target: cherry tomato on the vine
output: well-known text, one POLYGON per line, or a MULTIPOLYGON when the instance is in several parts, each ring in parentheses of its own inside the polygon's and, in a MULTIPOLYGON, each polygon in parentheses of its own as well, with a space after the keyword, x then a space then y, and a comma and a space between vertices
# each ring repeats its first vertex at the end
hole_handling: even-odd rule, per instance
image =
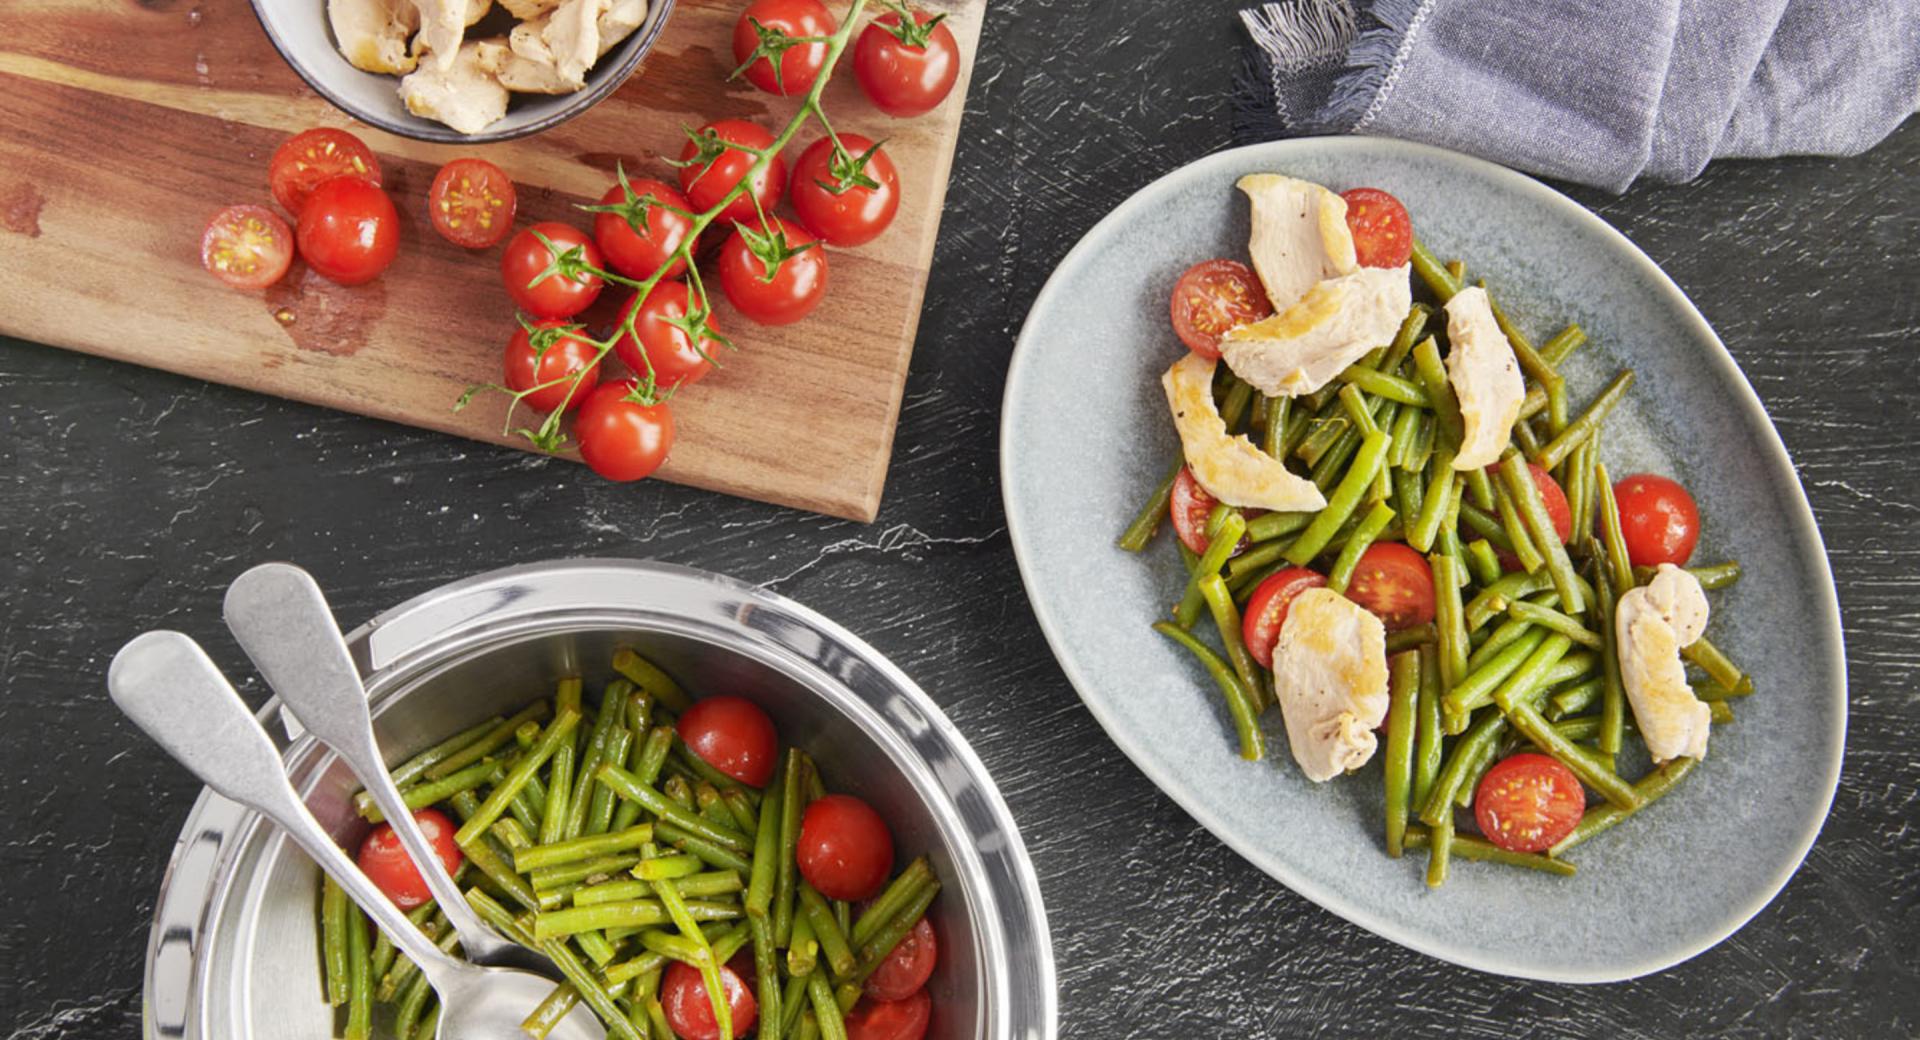
POLYGON ((513 182, 503 170, 486 160, 468 157, 452 160, 439 170, 428 191, 428 210, 433 227, 448 241, 468 249, 486 248, 498 243, 511 231, 517 204, 517 195, 513 182))
POLYGON ((944 23, 946 16, 914 11, 914 26, 905 26, 898 13, 888 12, 864 27, 855 45, 854 62, 855 77, 870 100, 888 114, 902 117, 917 116, 933 109, 945 99, 956 82, 961 64, 957 41, 944 23))
POLYGON ((1382 541, 1371 546, 1361 555, 1345 594, 1349 599, 1378 616, 1388 631, 1398 631, 1434 620, 1436 603, 1431 567, 1421 554, 1403 543, 1382 541))
POLYGON ((931 1015, 931 999, 922 988, 905 999, 894 1001, 880 1001, 864 996, 845 1019, 848 1040, 922 1040, 928 1031, 931 1015))
POLYGON ((806 94, 812 87, 825 64, 828 48, 826 42, 792 43, 794 39, 832 36, 838 25, 821 0, 753 0, 741 14, 735 26, 732 39, 734 62, 743 67, 746 78, 760 90, 782 96, 806 94))
POLYGON ((893 846, 890 831, 877 812, 865 802, 851 795, 831 794, 810 803, 803 816, 796 853, 799 870, 804 879, 827 898, 855 901, 871 898, 886 882, 893 863, 893 846))
POLYGON ((1391 194, 1376 188, 1356 188, 1341 194, 1347 205, 1347 223, 1354 242, 1357 262, 1363 267, 1392 268, 1408 262, 1412 250, 1413 236, 1410 218, 1403 204, 1391 194))
POLYGON ((841 150, 836 152, 833 137, 823 137, 808 147, 794 167, 790 192, 793 208, 806 229, 831 245, 846 247, 861 245, 877 237, 890 225, 900 205, 900 193, 898 173, 883 149, 862 134, 838 134, 841 150))
POLYGON ((671 451, 675 428, 671 412, 665 402, 646 404, 638 398, 636 384, 629 382, 609 382, 598 385, 584 403, 574 421, 574 433, 582 459, 598 474, 612 481, 641 480, 656 471, 671 451))
MULTIPOLYGON (((682 961, 670 961, 661 980, 660 1003, 668 1024, 680 1040, 719 1040, 721 1035, 713 1002, 700 971, 682 961)), ((758 1015, 758 1004, 746 982, 728 965, 719 968, 722 990, 728 1005, 732 1036, 741 1037, 750 1033, 758 1015)))
POLYGON ((233 205, 221 210, 207 224, 201 242, 201 259, 206 270, 231 287, 257 290, 273 284, 287 273, 294 253, 294 234, 277 215, 259 205, 233 205))
POLYGON ((722 695, 700 699, 681 715, 677 725, 678 736, 692 752, 721 772, 751 787, 764 787, 772 777, 776 762, 778 742, 773 722, 764 710, 744 697, 722 695))
POLYGON ((741 222, 723 246, 718 263, 722 286, 731 304, 747 317, 763 325, 785 325, 802 319, 818 305, 826 290, 828 269, 826 255, 813 236, 796 224, 774 215, 767 224, 741 222))
POLYGON ((1514 754, 1492 766, 1481 780, 1474 794, 1474 813, 1477 824, 1488 840, 1504 849, 1517 852, 1539 852, 1549 848, 1574 829, 1584 815, 1585 795, 1578 778, 1563 764, 1550 756, 1533 752, 1514 754))
POLYGON ((1622 529, 1631 562, 1636 566, 1656 566, 1662 562, 1684 567, 1691 557, 1699 536, 1700 516, 1694 499, 1681 484, 1663 476, 1643 473, 1622 478, 1614 487, 1622 529))
POLYGON ((1272 313, 1272 307, 1263 287, 1253 272, 1245 265, 1231 259, 1214 259, 1195 264, 1184 272, 1176 282, 1170 301, 1172 323, 1177 334, 1189 349, 1203 358, 1216 359, 1220 357, 1219 339, 1230 329, 1264 318, 1272 313))
POLYGON ((301 214, 312 191, 327 180, 342 176, 359 177, 378 187, 382 182, 381 168, 371 149, 358 137, 346 131, 333 128, 313 128, 295 135, 279 146, 270 160, 269 174, 271 191, 277 203, 296 218, 301 214))
POLYGON ((869 977, 863 991, 874 999, 886 1001, 903 1000, 920 990, 930 977, 938 961, 938 943, 930 922, 923 916, 869 977))
POLYGON ((1289 567, 1266 577, 1255 589, 1247 603, 1242 622, 1244 644, 1249 653, 1262 667, 1271 668, 1273 652, 1293 599, 1306 590, 1326 586, 1327 580, 1324 575, 1304 567, 1289 567))
POLYGON ((398 215, 386 191, 357 176, 338 176, 312 189, 300 214, 296 236, 300 254, 317 273, 341 285, 358 285, 376 278, 394 261, 399 245, 398 215))
MULTIPOLYGON (((764 150, 774 145, 775 136, 757 124, 738 119, 724 119, 708 124, 694 133, 680 154, 679 183, 695 212, 703 212, 717 205, 746 175, 759 159, 753 154, 728 145, 764 150)), ((719 221, 748 221, 756 217, 756 198, 759 211, 771 213, 785 193, 788 167, 777 154, 763 171, 749 182, 748 189, 735 198, 719 215, 719 221)))
POLYGON ((602 264, 602 255, 592 240, 572 226, 556 222, 543 222, 522 230, 511 239, 502 254, 501 267, 503 282, 509 295, 522 310, 537 318, 565 318, 573 316, 592 304, 603 288, 603 280, 597 275, 582 271, 574 275, 555 272, 542 277, 554 263, 555 255, 541 239, 543 235, 561 255, 576 254, 586 264, 598 269, 602 264))
MULTIPOLYGON (((638 311, 633 320, 633 333, 622 335, 615 345, 616 355, 635 375, 644 376, 651 371, 660 387, 667 388, 700 380, 713 366, 712 358, 721 346, 711 335, 702 336, 697 347, 687 330, 671 322, 686 320, 691 308, 691 293, 684 282, 665 281, 656 283, 643 302, 636 294, 622 309, 623 326, 627 314, 638 311)), ((709 333, 717 333, 712 317, 708 314, 705 325, 709 333)))
MULTIPOLYGON (((564 401, 569 411, 578 410, 598 382, 599 348, 588 341, 565 332, 537 334, 545 343, 544 349, 538 351, 526 327, 517 327, 506 348, 504 380, 509 390, 520 391, 543 384, 551 384, 527 394, 522 401, 538 412, 550 412, 564 401), (571 388, 568 380, 575 372, 584 372, 577 388, 571 388)), ((559 319, 544 319, 534 323, 535 330, 565 329, 568 323, 559 319)))
MULTIPOLYGON (((374 828, 363 840, 355 860, 363 872, 401 909, 410 910, 428 901, 431 893, 419 869, 406 852, 391 824, 383 823, 374 828)), ((415 811, 414 817, 445 871, 450 875, 458 871, 463 861, 463 854, 453 839, 457 828, 445 815, 434 809, 425 808, 415 811)))
POLYGON ((686 260, 674 254, 687 239, 691 223, 683 213, 691 210, 686 196, 660 180, 644 178, 613 185, 600 199, 599 206, 617 209, 602 209, 594 214, 594 240, 614 271, 639 281, 650 277, 664 265, 671 264, 663 278, 675 278, 685 271, 686 260), (642 204, 649 196, 653 201, 642 204))

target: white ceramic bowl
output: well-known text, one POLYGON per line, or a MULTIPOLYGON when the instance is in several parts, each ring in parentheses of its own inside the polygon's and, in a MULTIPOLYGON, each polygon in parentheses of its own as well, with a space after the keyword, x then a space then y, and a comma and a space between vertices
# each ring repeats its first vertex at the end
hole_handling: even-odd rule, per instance
MULTIPOLYGON (((328 22, 325 0, 252 0, 252 7, 269 39, 285 60, 316 92, 355 118, 383 130, 409 138, 446 143, 480 143, 505 140, 540 132, 574 117, 613 92, 637 69, 672 14, 675 0, 651 0, 647 15, 640 27, 600 60, 587 75, 585 89, 566 95, 513 94, 506 116, 478 134, 464 134, 440 123, 411 114, 399 98, 397 76, 365 72, 352 66, 338 50, 328 22)), ((478 25, 485 28, 498 19, 511 17, 498 6, 478 25)))

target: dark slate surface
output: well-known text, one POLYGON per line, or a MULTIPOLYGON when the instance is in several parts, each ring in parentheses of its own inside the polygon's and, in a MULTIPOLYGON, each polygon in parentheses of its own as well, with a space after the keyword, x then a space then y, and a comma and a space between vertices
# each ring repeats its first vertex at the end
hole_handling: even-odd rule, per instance
MULTIPOLYGON (((869 639, 932 691, 992 768, 1023 826, 1050 906, 1069 1037, 1378 1036, 1393 1028, 1454 1035, 1911 1037, 1920 1025, 1920 639, 1920 492, 1912 476, 1920 373, 1920 122, 1862 159, 1723 163, 1692 186, 1639 188, 1622 199, 1575 191, 1663 263, 1718 328, 1772 412, 1801 470, 1834 559, 1850 654, 1852 733, 1834 813, 1806 865, 1774 903, 1725 944, 1672 971, 1628 984, 1582 990, 1477 975, 1399 949, 1319 910, 1246 865, 1188 819, 1118 755, 1078 702, 1034 627, 1009 551, 995 479, 998 397, 1014 333, 1050 267, 1100 215, 1157 174, 1231 142, 1230 92, 1240 38, 1229 14, 1143 0, 1109 0, 1095 19, 1073 0, 1004 0, 991 8, 883 513, 867 527, 667 486, 609 487, 576 467, 12 341, 0 348, 0 579, 0 803, 8 822, 0 853, 0 1031, 14 1040, 86 1040, 137 1035, 141 960, 153 893, 195 785, 121 722, 104 699, 102 669, 123 638, 152 625, 187 629, 236 670, 242 660, 217 621, 223 584, 251 562, 285 557, 315 570, 350 624, 433 585, 512 561, 580 554, 649 556, 721 570, 805 600, 869 639)), ((1112 535, 1105 518, 1087 528, 1094 544, 1112 535)))

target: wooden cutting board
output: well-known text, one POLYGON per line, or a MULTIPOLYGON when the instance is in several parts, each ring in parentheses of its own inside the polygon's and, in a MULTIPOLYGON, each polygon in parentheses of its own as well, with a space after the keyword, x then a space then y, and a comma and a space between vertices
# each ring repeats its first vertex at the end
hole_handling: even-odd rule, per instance
MULTIPOLYGON (((573 204, 592 201, 612 183, 614 164, 672 181, 661 155, 677 156, 685 127, 728 116, 783 126, 795 104, 725 80, 731 68, 730 30, 746 0, 681 0, 646 64, 616 93, 577 119, 526 140, 475 147, 422 144, 357 124, 308 89, 271 47, 246 0, 5 0, 0 5, 0 325, 14 336, 499 444, 528 446, 503 430, 505 398, 486 394, 457 414, 452 405, 468 385, 499 381, 502 350, 514 326, 513 308, 500 286, 497 249, 471 254, 442 241, 424 217, 424 193, 440 163, 477 153, 506 169, 520 186, 521 223, 558 218, 587 226, 573 204), (227 203, 269 204, 267 159, 288 134, 317 124, 349 127, 375 148, 404 223, 401 256, 379 281, 351 289, 336 287, 297 264, 285 282, 261 294, 228 290, 200 269, 197 240, 208 217, 227 203)), ((853 81, 849 53, 825 96, 835 128, 885 139, 903 182, 903 206, 888 233, 867 247, 832 252, 827 299, 806 321, 764 329, 731 312, 715 287, 717 321, 738 345, 718 370, 674 399, 678 438, 661 476, 675 482, 864 521, 877 512, 986 0, 950 0, 925 6, 946 10, 966 61, 952 96, 933 114, 897 121, 868 105, 853 81)), ((606 326, 627 294, 609 289, 587 318, 606 326)), ((811 126, 798 135, 789 160, 819 133, 811 126)))

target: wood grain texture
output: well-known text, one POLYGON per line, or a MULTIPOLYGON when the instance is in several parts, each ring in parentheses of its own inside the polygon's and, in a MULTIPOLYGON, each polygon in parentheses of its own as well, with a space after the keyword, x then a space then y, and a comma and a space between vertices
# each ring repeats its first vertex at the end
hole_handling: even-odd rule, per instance
MULTIPOLYGON (((0 235, 0 279, 9 287, 0 332, 493 443, 528 446, 505 428, 506 398, 487 394, 458 414, 451 406, 468 385, 499 381, 500 353, 513 327, 513 307, 499 287, 498 249, 470 254, 443 241, 423 218, 424 192, 439 164, 459 154, 481 154, 510 172, 520 187, 521 223, 551 219, 585 225, 574 204, 597 200, 616 166, 670 180, 686 127, 729 116, 780 126, 796 105, 724 80, 732 65, 729 35, 740 6, 732 0, 682 0, 644 67, 609 99, 569 123, 532 138, 474 148, 422 144, 349 123, 279 61, 244 0, 35 1, 0 10, 0 89, 8 99, 0 130, 0 215, 16 233, 0 235), (261 294, 226 291, 198 267, 198 235, 208 216, 228 202, 268 202, 266 160, 289 132, 314 125, 349 125, 376 149, 403 221, 403 249, 392 269, 374 284, 343 290, 298 264, 283 283, 261 294)), ((884 138, 903 179, 903 204, 889 233, 867 247, 832 252, 827 299, 807 321, 777 329, 755 326, 718 299, 716 321, 742 349, 723 356, 724 367, 674 399, 678 441, 661 476, 670 481, 866 521, 878 510, 971 67, 967 61, 952 97, 928 117, 897 121, 871 107, 853 82, 850 55, 824 98, 837 127, 884 138)), ((943 2, 964 55, 975 54, 985 0, 943 2)), ((585 318, 604 329, 630 293, 610 290, 585 318)), ((788 158, 820 134, 806 128, 788 158)))
MULTIPOLYGON (((1060 967, 1063 1035, 1074 1039, 1545 1037, 1585 1040, 1911 1038, 1920 1032, 1920 499, 1917 387, 1920 383, 1920 122, 1858 159, 1717 163, 1695 184, 1573 193, 1659 260, 1716 326, 1776 420, 1810 496, 1833 561, 1849 655, 1852 727, 1834 810, 1804 866, 1769 908, 1726 942, 1669 972, 1613 986, 1564 987, 1480 975, 1409 952, 1320 910, 1238 858, 1160 793, 1112 745, 1072 691, 1032 621, 1004 529, 996 476, 1000 392, 1015 332, 1046 275, 1083 232, 1135 189, 1176 166, 1234 142, 1229 96, 1243 35, 1230 7, 1107 0, 1093 19, 1086 0, 1022 0, 990 6, 904 405, 887 501, 871 527, 664 484, 611 487, 572 465, 27 343, 0 340, 0 810, 0 1035, 11 1040, 98 1040, 139 1035, 141 959, 156 885, 198 786, 111 710, 102 677, 113 649, 142 628, 172 626, 201 638, 254 704, 265 695, 218 620, 224 584, 254 562, 289 558, 313 569, 346 624, 445 582, 523 559, 592 555, 649 557, 721 571, 800 599, 869 640, 930 692, 982 757, 1014 810, 1040 876, 1060 967)), ((1112 536, 1115 517, 1080 517, 1090 548, 1112 536)))

